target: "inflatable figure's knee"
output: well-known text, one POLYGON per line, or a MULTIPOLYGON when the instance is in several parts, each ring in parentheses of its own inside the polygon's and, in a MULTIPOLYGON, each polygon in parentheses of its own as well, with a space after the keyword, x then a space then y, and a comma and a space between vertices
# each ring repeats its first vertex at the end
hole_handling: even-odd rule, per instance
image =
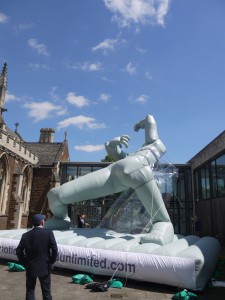
POLYGON ((158 223, 154 223, 152 228, 150 232, 146 235, 142 237, 141 236, 140 243, 155 243, 160 245, 164 245, 172 242, 174 237, 174 228, 171 222, 156 222, 158 223))
POLYGON ((58 188, 54 188, 50 190, 47 195, 49 207, 52 212, 53 213, 55 217, 63 219, 68 217, 68 209, 67 205, 62 202, 59 196, 59 192, 58 188))
POLYGON ((64 230, 69 229, 71 224, 70 219, 68 216, 68 208, 66 204, 65 204, 60 200, 58 188, 53 188, 47 193, 49 207, 52 212, 54 216, 50 219, 46 221, 44 227, 49 229, 56 230, 64 230))

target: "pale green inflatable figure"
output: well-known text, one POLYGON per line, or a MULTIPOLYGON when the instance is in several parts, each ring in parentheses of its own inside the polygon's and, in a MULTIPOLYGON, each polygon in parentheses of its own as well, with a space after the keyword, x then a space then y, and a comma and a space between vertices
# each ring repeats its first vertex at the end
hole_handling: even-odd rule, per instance
POLYGON ((115 193, 121 192, 129 188, 134 189, 138 197, 151 217, 154 221, 151 231, 146 237, 149 242, 155 242, 161 244, 170 243, 173 239, 174 233, 172 224, 160 192, 153 175, 153 167, 166 151, 166 147, 158 137, 157 126, 153 116, 147 115, 144 119, 135 124, 134 129, 137 133, 140 129, 145 129, 145 144, 135 152, 128 155, 122 151, 122 144, 127 148, 130 138, 127 134, 115 138, 104 145, 109 155, 113 156, 116 161, 107 167, 91 173, 64 184, 60 187, 51 189, 47 194, 49 206, 55 217, 46 222, 46 227, 53 229, 67 229, 70 225, 70 220, 68 216, 68 209, 67 205, 78 202, 101 197, 115 193))

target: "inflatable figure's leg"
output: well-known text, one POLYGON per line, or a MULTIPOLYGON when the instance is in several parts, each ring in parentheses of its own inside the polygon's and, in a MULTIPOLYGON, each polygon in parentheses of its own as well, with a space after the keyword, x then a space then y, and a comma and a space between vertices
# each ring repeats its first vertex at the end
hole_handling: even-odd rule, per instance
POLYGON ((145 165, 145 160, 141 157, 136 157, 135 160, 133 158, 129 158, 125 160, 120 161, 120 164, 116 165, 112 168, 112 172, 116 175, 118 181, 125 186, 130 187, 134 189, 139 199, 150 215, 153 225, 149 234, 148 238, 151 242, 160 244, 162 245, 167 243, 172 242, 174 235, 174 230, 171 221, 160 192, 158 187, 155 181, 153 176, 153 172, 149 165, 145 165))
POLYGON ((153 224, 150 233, 144 238, 146 239, 141 239, 141 243, 149 242, 150 243, 156 243, 162 245, 172 242, 174 237, 174 229, 169 216, 160 192, 155 181, 153 180, 146 183, 135 190, 138 197, 141 201, 150 214, 153 221, 153 224), (148 210, 151 209, 151 212, 148 210))
POLYGON ((68 210, 67 209, 67 205, 81 201, 87 200, 91 197, 93 198, 98 197, 97 192, 101 192, 100 185, 100 181, 106 180, 108 176, 106 174, 100 176, 99 172, 95 172, 98 174, 91 173, 74 180, 68 182, 64 184, 59 187, 51 189, 47 194, 49 206, 54 215, 59 218, 63 218, 67 217, 68 210))
POLYGON ((68 217, 68 204, 71 204, 108 195, 125 190, 127 188, 119 183, 115 184, 113 182, 113 177, 110 176, 111 174, 110 168, 105 168, 88 174, 72 181, 66 183, 59 187, 51 189, 47 194, 49 206, 54 215, 54 217, 46 222, 46 227, 53 229, 65 229, 70 227, 70 220, 68 217))
POLYGON ((155 180, 150 180, 152 181, 149 181, 137 188, 135 188, 136 193, 143 205, 149 213, 154 222, 170 222, 170 218, 166 208, 160 192, 156 183, 155 180))

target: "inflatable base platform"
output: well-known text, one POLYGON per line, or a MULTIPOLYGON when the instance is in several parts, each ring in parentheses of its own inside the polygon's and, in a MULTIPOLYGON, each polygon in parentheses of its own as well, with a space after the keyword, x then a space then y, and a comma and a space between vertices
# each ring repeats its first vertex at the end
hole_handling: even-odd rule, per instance
MULTIPOLYGON (((173 242, 163 246, 153 243, 141 243, 145 234, 125 234, 102 228, 90 229, 76 229, 53 231, 58 245, 59 253, 55 266, 95 274, 122 277, 134 280, 164 284, 182 288, 190 289, 194 291, 200 291, 204 289, 216 266, 219 257, 220 249, 220 245, 217 239, 210 237, 185 236, 175 235, 173 242)), ((17 261, 15 250, 23 233, 30 229, 19 229, 15 230, 0 230, 0 258, 17 261)))

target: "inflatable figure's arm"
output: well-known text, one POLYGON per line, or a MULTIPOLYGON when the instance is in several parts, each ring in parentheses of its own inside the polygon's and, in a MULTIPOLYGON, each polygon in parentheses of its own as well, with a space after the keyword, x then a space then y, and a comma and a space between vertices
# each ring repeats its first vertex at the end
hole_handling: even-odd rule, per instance
POLYGON ((110 141, 105 143, 105 148, 108 154, 113 157, 116 161, 121 159, 125 158, 128 154, 123 151, 122 150, 122 144, 125 145, 126 148, 128 148, 128 145, 130 138, 128 135, 124 135, 117 137, 110 141))
POLYGON ((144 119, 135 124, 134 129, 134 131, 138 132, 141 129, 145 129, 145 143, 144 145, 152 144, 153 143, 157 140, 158 140, 157 126, 154 117, 151 115, 147 115, 144 119))

